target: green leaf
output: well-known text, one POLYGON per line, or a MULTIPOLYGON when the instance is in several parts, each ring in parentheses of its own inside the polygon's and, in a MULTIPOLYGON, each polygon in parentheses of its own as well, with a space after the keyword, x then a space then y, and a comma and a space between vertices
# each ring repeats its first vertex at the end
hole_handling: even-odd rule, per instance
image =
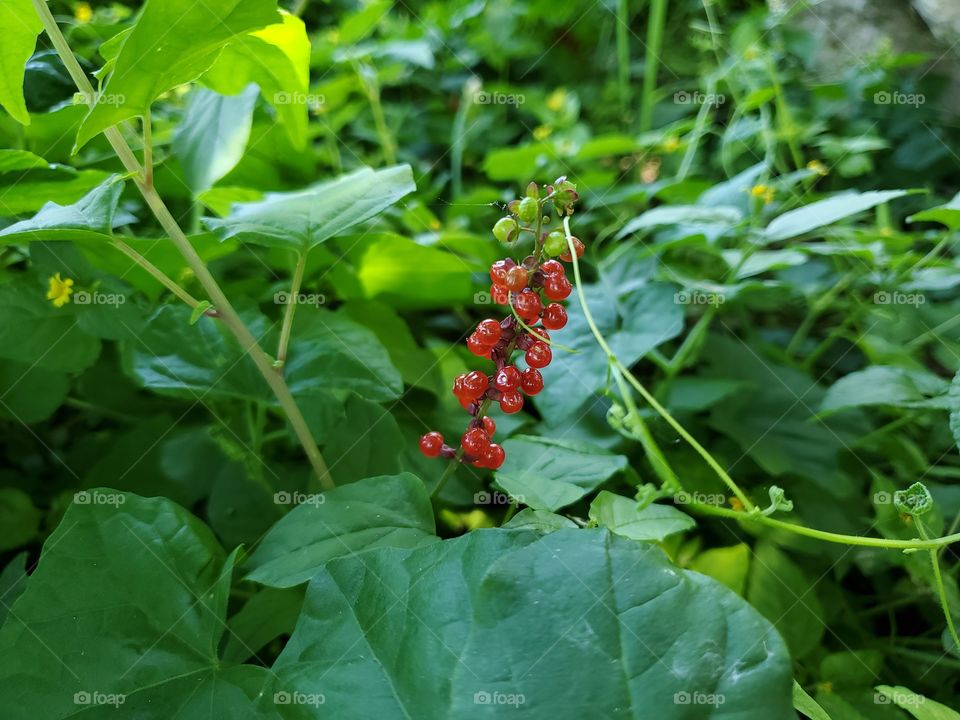
POLYGON ((275 0, 206 0, 201 4, 188 0, 148 0, 133 29, 124 38, 109 78, 78 132, 76 147, 80 148, 100 132, 129 118, 145 115, 156 98, 174 88, 194 80, 212 65, 225 45, 239 35, 278 22, 275 0))
POLYGON ((589 516, 592 521, 620 535, 636 540, 658 542, 673 534, 691 529, 697 524, 689 515, 667 505, 650 504, 641 508, 636 500, 606 491, 600 491, 590 506, 589 516))
POLYGON ((917 720, 960 720, 960 714, 949 708, 903 686, 877 685, 876 690, 883 697, 877 699, 881 702, 891 703, 911 714, 917 720))
POLYGON ((308 96, 309 84, 310 43, 303 20, 281 10, 282 21, 257 31, 240 36, 226 46, 215 63, 200 80, 223 95, 236 95, 250 82, 258 85, 264 96, 277 111, 277 116, 294 147, 301 150, 305 147, 307 138, 308 112, 312 98, 308 96))
MULTIPOLYGON (((852 407, 875 405, 891 405, 899 407, 930 407, 934 396, 943 396, 947 391, 949 384, 931 372, 897 367, 875 365, 846 375, 831 386, 825 394, 821 407, 822 411, 832 411, 852 407)), ((947 403, 945 399, 935 398, 941 406, 947 403)))
POLYGON ((915 482, 905 490, 899 490, 893 493, 893 501, 895 506, 900 513, 916 517, 926 514, 934 508, 934 501, 927 487, 921 482, 915 482))
POLYGON ((50 169, 51 165, 41 157, 31 152, 25 150, 7 149, 0 149, 0 173, 37 169, 50 169))
POLYGON ((230 618, 228 625, 229 633, 223 653, 224 663, 241 663, 256 655, 258 651, 279 636, 291 634, 295 626, 303 604, 304 596, 303 588, 287 588, 283 589, 263 588, 251 597, 239 612, 230 618))
POLYGON ((705 225, 727 227, 732 227, 742 220, 743 214, 738 208, 725 206, 711 207, 705 207, 694 205, 684 206, 662 206, 649 210, 627 222, 617 235, 619 239, 640 231, 666 225, 689 225, 698 226, 705 225))
POLYGON ((373 477, 313 495, 277 494, 276 499, 284 504, 299 501, 289 514, 275 524, 259 544, 247 563, 248 579, 273 587, 290 587, 305 582, 314 576, 323 565, 334 558, 380 547, 413 547, 436 540, 432 507, 424 485, 416 476, 408 473, 393 476, 373 477))
POLYGON ((26 551, 14 556, 0 574, 0 628, 6 620, 10 609, 26 589, 28 553, 26 551))
POLYGON ((910 193, 906 190, 891 190, 893 191, 846 192, 787 212, 774 219, 763 232, 763 239, 767 242, 776 242, 796 237, 847 218, 910 193))
POLYGON ((63 205, 51 201, 45 204, 34 217, 14 224, 0 230, 0 244, 10 244, 34 241, 51 241, 66 240, 78 242, 108 242, 116 225, 130 223, 133 218, 124 213, 118 213, 118 204, 125 184, 115 175, 94 188, 73 204, 63 205))
POLYGON ((547 532, 568 528, 578 528, 575 522, 563 516, 546 511, 529 508, 524 508, 501 527, 519 530, 523 529, 547 532))
POLYGON ((331 433, 321 439, 325 458, 330 466, 334 482, 339 485, 355 482, 364 478, 398 473, 401 469, 400 456, 409 442, 401 433, 396 420, 390 412, 379 405, 352 394, 345 404, 346 420, 336 426, 331 433))
POLYGON ((330 181, 318 184, 301 191, 268 194, 263 201, 235 204, 227 218, 205 218, 204 223, 222 239, 236 237, 242 241, 305 252, 353 226, 372 218, 415 189, 411 168, 407 164, 379 170, 364 168, 330 181))
POLYGON ((9 174, 2 179, 5 184, 0 185, 0 216, 5 217, 21 216, 39 211, 50 202, 50 197, 56 197, 62 203, 71 203, 79 200, 92 189, 109 178, 110 174, 100 170, 87 170, 77 171, 66 166, 54 166, 49 170, 36 170, 18 174, 9 174))
POLYGON ((802 713, 812 720, 832 720, 827 713, 794 679, 793 692, 793 700, 794 708, 802 713))
POLYGON ((0 488, 0 551, 6 551, 20 547, 28 543, 36 536, 43 515, 34 505, 29 495, 19 488, 0 488))
POLYGON ((70 506, 62 522, 47 541, 38 566, 0 633, 0 696, 5 699, 4 715, 9 720, 64 719, 80 713, 91 718, 116 717, 116 706, 85 704, 84 694, 123 695, 122 713, 129 717, 159 718, 176 716, 185 720, 209 718, 211 704, 231 717, 254 718, 254 702, 269 673, 261 667, 223 669, 216 651, 223 633, 234 557, 226 557, 206 526, 166 499, 148 499, 98 488, 95 502, 70 506), (9 701, 15 697, 30 697, 30 703, 9 701))
POLYGON ((710 548, 697 555, 690 564, 690 569, 712 577, 728 587, 739 595, 744 595, 750 564, 750 548, 744 542, 733 546, 710 548))
POLYGON ((255 85, 251 85, 236 95, 226 96, 201 88, 196 89, 189 95, 186 110, 173 141, 173 150, 183 168, 188 185, 195 195, 208 189, 235 167, 242 157, 249 140, 254 108, 259 91, 255 85))
POLYGON ((520 502, 535 509, 553 511, 573 503, 597 487, 627 465, 625 456, 612 454, 601 448, 585 443, 530 436, 508 438, 503 444, 507 459, 495 475, 497 485, 520 502))
POLYGON ((0 416, 7 417, 25 423, 36 423, 48 419, 60 406, 66 398, 70 388, 70 382, 66 374, 49 370, 32 364, 9 361, 0 364, 0 416))
POLYGON ((948 402, 950 411, 949 420, 949 425, 955 442, 960 449, 960 371, 957 372, 951 383, 948 393, 948 402))
POLYGON ((958 193, 949 203, 925 210, 908 217, 907 221, 911 223, 920 222, 936 222, 947 226, 951 231, 960 228, 960 193, 958 193))
POLYGON ((512 711, 539 717, 649 717, 652 708, 665 720, 735 719, 740 720, 793 720, 790 661, 781 638, 745 602, 709 578, 674 568, 657 548, 598 530, 560 530, 545 535, 531 531, 489 529, 412 550, 384 549, 330 561, 311 583, 297 630, 273 667, 284 691, 324 695, 324 715, 354 716, 358 695, 364 698, 364 717, 405 717, 422 719, 506 717, 512 711), (573 681, 588 667, 606 669, 590 674, 589 682, 573 681))
POLYGON ((23 92, 23 84, 26 64, 35 50, 37 37, 42 30, 42 23, 31 0, 5 0, 0 6, 0 26, 2 34, 0 45, 0 103, 12 117, 23 125, 30 125, 30 117, 25 104, 23 92))

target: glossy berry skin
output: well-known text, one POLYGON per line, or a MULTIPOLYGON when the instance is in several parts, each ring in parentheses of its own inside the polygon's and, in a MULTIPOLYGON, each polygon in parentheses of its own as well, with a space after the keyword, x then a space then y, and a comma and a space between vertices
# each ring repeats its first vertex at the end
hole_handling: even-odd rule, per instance
POLYGON ((528 365, 533 368, 539 369, 548 366, 552 359, 552 352, 549 345, 541 341, 535 341, 526 352, 525 359, 528 365))
POLYGON ((490 296, 494 303, 500 305, 507 305, 509 301, 509 291, 507 291, 505 287, 495 284, 491 285, 490 296))
POLYGON ((476 334, 472 334, 468 337, 467 346, 471 353, 480 357, 489 358, 491 353, 491 346, 485 344, 478 338, 476 334))
POLYGON ((483 466, 490 469, 498 469, 503 463, 505 459, 505 451, 501 446, 495 443, 491 443, 482 457, 483 466))
POLYGON ((513 292, 519 292, 527 286, 529 279, 529 274, 526 268, 522 266, 515 266, 510 269, 506 275, 504 284, 507 289, 513 292))
POLYGON ((560 255, 567 249, 567 242, 564 233, 556 230, 548 234, 544 242, 544 251, 552 257, 560 255))
POLYGON ((479 341, 486 345, 494 345, 500 340, 502 333, 500 325, 496 320, 490 319, 485 319, 479 323, 474 334, 476 335, 479 341))
POLYGON ((565 271, 563 265, 559 262, 555 260, 547 260, 540 267, 545 276, 560 275, 565 275, 565 271))
POLYGON ((562 300, 568 297, 572 290, 572 286, 570 282, 566 277, 559 275, 551 275, 546 278, 544 285, 544 292, 547 297, 552 300, 562 300))
POLYGON ((484 416, 482 419, 483 428, 489 437, 493 437, 495 433, 496 429, 496 424, 493 418, 489 416, 484 416))
POLYGON ((464 376, 462 383, 465 393, 468 397, 477 398, 481 396, 487 389, 489 382, 487 375, 475 370, 464 376))
MULTIPOLYGON (((585 249, 584 245, 577 237, 572 237, 573 244, 576 251, 577 258, 582 257, 585 249)), ((560 256, 561 260, 568 262, 572 262, 572 257, 568 247, 560 256)))
POLYGON ((537 369, 531 367, 524 370, 521 376, 521 388, 523 392, 530 396, 536 395, 543 389, 544 383, 542 375, 537 369))
POLYGON ((537 218, 539 214, 539 206, 537 200, 530 197, 524 197, 521 201, 517 209, 517 215, 521 221, 528 224, 534 222, 537 218))
POLYGON ((555 303, 551 303, 544 308, 541 318, 543 327, 552 330, 557 330, 561 329, 566 325, 568 318, 566 310, 563 306, 555 303))
POLYGON ((514 365, 507 365, 496 374, 494 381, 494 385, 496 389, 504 393, 515 391, 521 383, 521 373, 514 365))
POLYGON ((503 393, 500 402, 500 407, 503 412, 507 414, 516 413, 522 409, 524 401, 521 393, 514 390, 513 392, 503 393))
POLYGON ((479 458, 482 457, 490 444, 490 440, 485 431, 479 428, 473 428, 464 433, 461 439, 461 444, 464 450, 468 455, 479 458))
POLYGON ((528 323, 536 320, 539 316, 542 309, 542 302, 538 294, 532 291, 528 290, 518 294, 513 302, 514 307, 518 315, 528 323))
POLYGON ((441 433, 433 431, 425 434, 420 438, 419 445, 420 451, 427 457, 435 458, 439 456, 442 449, 444 440, 441 433))
POLYGON ((501 242, 508 243, 517 237, 518 230, 518 226, 515 220, 511 217, 504 217, 497 221, 493 228, 493 235, 501 242))
POLYGON ((490 274, 491 280, 494 285, 505 286, 507 273, 511 267, 515 266, 514 261, 508 258, 496 261, 491 265, 490 274))

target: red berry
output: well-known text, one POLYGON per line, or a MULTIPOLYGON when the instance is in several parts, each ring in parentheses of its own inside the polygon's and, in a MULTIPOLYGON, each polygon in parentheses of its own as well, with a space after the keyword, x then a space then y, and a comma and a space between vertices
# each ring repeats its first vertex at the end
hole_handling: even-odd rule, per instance
POLYGON ((544 291, 547 297, 552 300, 562 300, 566 298, 570 295, 572 288, 570 281, 564 276, 560 275, 551 275, 546 278, 544 284, 544 291))
POLYGON ((507 259, 498 260, 491 265, 490 274, 491 279, 494 285, 505 286, 507 273, 511 267, 515 266, 515 262, 511 259, 507 258, 507 259))
POLYGON ((492 284, 490 293, 492 301, 496 304, 501 305, 507 305, 509 301, 509 291, 504 287, 494 284, 492 284))
POLYGON ((515 391, 520 384, 521 380, 521 373, 514 365, 507 365, 496 374, 494 381, 494 387, 504 393, 515 391))
POLYGON ((482 457, 490 443, 490 439, 484 430, 480 428, 472 428, 463 434, 461 440, 461 444, 465 452, 469 455, 478 458, 482 457))
MULTIPOLYGON (((582 257, 584 252, 585 246, 578 238, 574 237, 571 238, 578 258, 582 257)), ((569 246, 560 256, 561 260, 568 262, 572 262, 572 257, 569 251, 569 246)))
POLYGON ((514 391, 512 392, 503 393, 500 402, 501 410, 505 413, 510 414, 515 413, 522 409, 524 400, 522 394, 519 392, 514 391))
POLYGON ((474 405, 475 399, 462 395, 458 396, 458 400, 461 405, 461 407, 469 412, 472 412, 472 406, 474 405))
POLYGON ((538 294, 531 290, 527 289, 517 295, 514 299, 513 304, 518 315, 527 322, 534 322, 539 316, 542 309, 542 302, 538 294))
POLYGON ((492 437, 495 433, 496 429, 496 424, 493 418, 489 416, 485 416, 482 418, 483 428, 486 432, 488 436, 492 437))
POLYGON ((549 343, 550 339, 550 334, 545 329, 541 328, 534 328, 532 332, 530 333, 532 338, 535 340, 541 340, 545 342, 549 343))
POLYGON ((499 322, 493 319, 485 319, 479 323, 474 334, 478 337, 480 341, 487 345, 495 345, 500 339, 502 332, 499 322))
POLYGON ((442 449, 444 440, 442 434, 438 432, 433 431, 425 434, 419 439, 419 446, 420 450, 425 456, 433 458, 439 456, 442 449))
POLYGON ((540 267, 540 268, 546 276, 559 275, 563 276, 565 272, 563 266, 560 262, 551 259, 544 262, 540 267))
POLYGON ((466 394, 473 399, 480 397, 487 389, 489 382, 488 376, 476 370, 469 373, 463 377, 462 385, 466 394))
POLYGON ((563 306, 555 303, 551 303, 543 310, 542 319, 542 323, 545 328, 552 330, 558 330, 563 328, 567 322, 567 312, 563 306))
POLYGON ((522 266, 514 266, 507 272, 504 284, 509 291, 518 292, 527 286, 529 278, 529 274, 526 268, 522 266))
POLYGON ((467 344, 470 352, 480 357, 489 358, 491 353, 491 346, 485 344, 478 338, 476 334, 472 334, 468 337, 467 344))
POLYGON ((528 395, 532 396, 537 394, 543 389, 544 383, 541 373, 536 369, 531 367, 524 370, 521 377, 521 389, 528 395))
POLYGON ((525 360, 530 367, 539 369, 547 366, 552 361, 552 352, 549 345, 541 341, 537 341, 525 352, 525 360))
POLYGON ((498 469, 503 463, 505 459, 505 451, 501 446, 495 443, 491 443, 482 457, 484 467, 492 469, 498 469))

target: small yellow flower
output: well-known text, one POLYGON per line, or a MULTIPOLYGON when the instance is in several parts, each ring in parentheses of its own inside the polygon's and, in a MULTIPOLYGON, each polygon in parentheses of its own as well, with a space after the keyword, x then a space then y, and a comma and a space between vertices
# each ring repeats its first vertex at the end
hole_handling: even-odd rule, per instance
POLYGON ((764 184, 759 184, 752 187, 749 191, 750 195, 755 198, 762 198, 765 204, 769 204, 773 201, 775 194, 772 188, 764 184))
POLYGON ((556 90, 547 97, 546 104, 549 109, 554 112, 560 112, 564 107, 567 95, 566 90, 556 90))
POLYGON ((85 24, 91 20, 93 16, 93 12, 90 6, 87 2, 78 2, 75 6, 75 18, 78 23, 85 24))
POLYGON ((745 50, 743 56, 747 61, 756 59, 759 55, 759 49, 755 46, 750 46, 745 50))
POLYGON ((820 175, 821 176, 825 176, 829 174, 829 169, 819 160, 811 160, 807 165, 807 169, 820 175))
POLYGON ((664 141, 662 146, 664 151, 668 153, 671 153, 675 151, 679 148, 681 143, 679 138, 675 136, 670 136, 664 141))
POLYGON ((744 510, 744 506, 740 499, 735 497, 731 497, 728 502, 733 510, 737 512, 740 512, 744 510))
POLYGON ((541 141, 545 139, 550 136, 552 132, 552 128, 547 125, 541 125, 533 130, 533 136, 536 140, 541 141))
POLYGON ((59 272, 49 278, 49 289, 46 298, 52 301, 55 307, 59 308, 70 302, 70 296, 73 291, 74 280, 70 278, 62 279, 59 272))

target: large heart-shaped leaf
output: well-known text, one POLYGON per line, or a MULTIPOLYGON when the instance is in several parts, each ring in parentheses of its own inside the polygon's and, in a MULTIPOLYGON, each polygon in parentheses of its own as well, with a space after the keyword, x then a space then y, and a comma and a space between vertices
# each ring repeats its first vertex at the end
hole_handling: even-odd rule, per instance
POLYGON ((276 23, 279 19, 275 0, 205 0, 199 3, 192 0, 148 0, 135 26, 123 39, 117 55, 112 61, 112 72, 101 94, 91 100, 95 101, 78 132, 77 147, 81 147, 98 133, 126 119, 146 114, 154 100, 167 91, 196 79, 212 65, 225 45, 239 35, 276 23))
POLYGON ((37 37, 42 29, 42 24, 30 0, 5 0, 0 6, 0 105, 21 124, 28 125, 30 121, 23 94, 23 83, 26 64, 34 50, 37 37))
POLYGON ((533 531, 477 530, 463 537, 411 550, 386 549, 331 561, 311 582, 298 628, 274 666, 281 692, 323 698, 322 714, 340 718, 403 717, 424 719, 505 717, 512 710, 535 717, 582 718, 792 720, 790 661, 784 644, 773 628, 739 597, 710 578, 674 568, 657 548, 598 530, 561 530, 545 535, 533 531))
POLYGON ((416 188, 410 166, 400 165, 376 171, 364 168, 333 180, 315 185, 302 191, 269 194, 262 201, 235 204, 227 218, 206 218, 204 223, 223 239, 235 237, 247 242, 305 252, 353 226, 373 217, 416 188))
POLYGON ((413 547, 435 540, 433 512, 424 484, 415 475, 404 473, 399 475, 370 478, 320 494, 308 496, 267 533, 247 563, 249 579, 274 587, 289 587, 308 581, 328 560, 370 549, 385 547, 413 547))

